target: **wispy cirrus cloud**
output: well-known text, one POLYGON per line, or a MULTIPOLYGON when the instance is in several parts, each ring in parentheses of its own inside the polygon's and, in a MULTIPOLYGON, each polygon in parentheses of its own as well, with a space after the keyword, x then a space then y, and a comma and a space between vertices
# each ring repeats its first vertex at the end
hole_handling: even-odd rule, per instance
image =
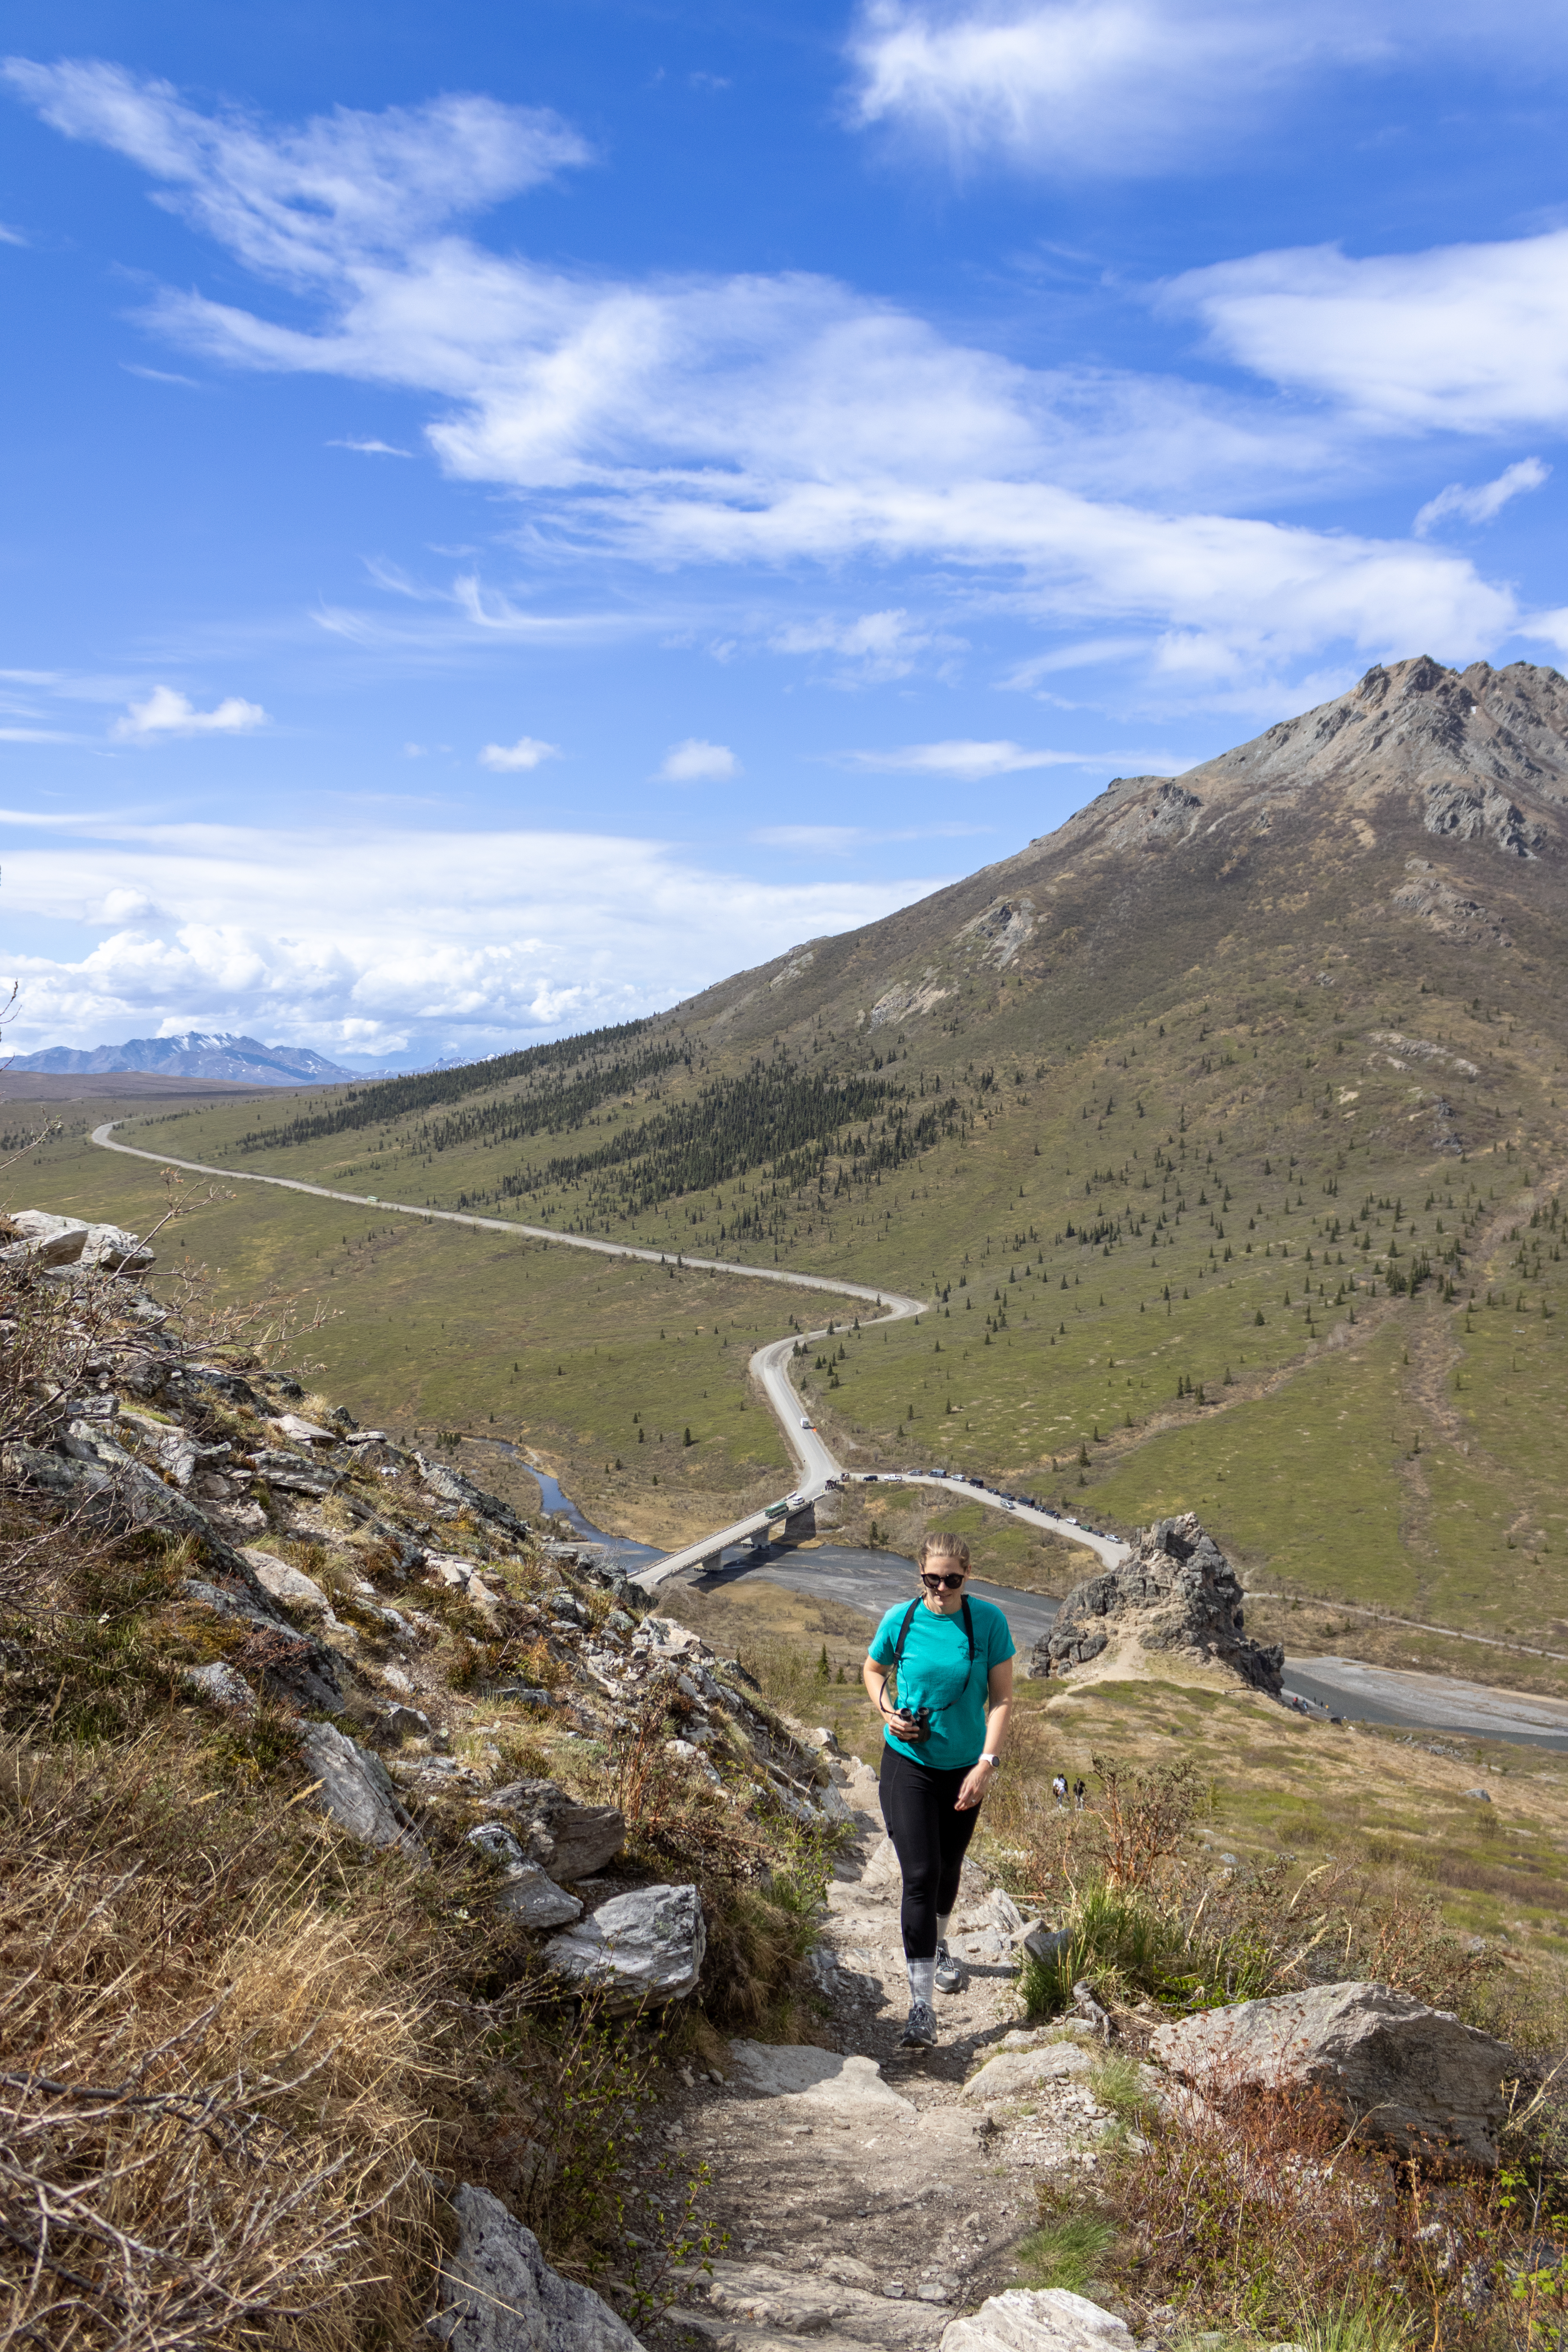
POLYGON ((1417 511, 1413 527, 1416 537, 1423 537, 1436 524, 1451 516, 1478 525, 1491 520, 1513 497, 1543 487, 1552 469, 1538 457, 1530 457, 1511 466, 1493 480, 1471 488, 1457 483, 1448 485, 1417 511))
MULTIPOLYGON (((1044 173, 1119 179, 1235 166, 1237 148, 1263 138, 1287 108, 1341 75, 1386 72, 1450 52, 1485 77, 1483 42, 1489 22, 1477 0, 1298 0, 1289 7, 1257 5, 1255 0, 866 0, 847 41, 854 76, 849 119, 862 128, 883 127, 940 152, 960 172, 996 162, 1044 173)), ((1544 0, 1521 0, 1510 26, 1517 39, 1527 30, 1543 61, 1562 55, 1562 13, 1544 0)))
MULTIPOLYGON (((1329 649, 1377 656, 1427 643, 1462 658, 1491 649, 1522 619, 1512 591, 1440 544, 1312 530, 1234 512, 1245 491, 1318 478, 1345 452, 1302 405, 1246 403, 1161 379, 1037 369, 953 341, 907 310, 811 274, 614 278, 488 251, 452 227, 454 220, 587 156, 583 142, 556 119, 462 99, 371 116, 340 111, 292 129, 188 107, 171 88, 104 67, 12 65, 14 83, 58 128, 121 151, 153 177, 159 193, 256 270, 316 303, 315 325, 168 291, 152 315, 171 338, 235 367, 321 373, 415 392, 440 404, 426 440, 450 476, 509 490, 526 510, 530 550, 592 551, 651 568, 909 562, 1008 593, 1044 627, 1138 632, 1185 679, 1272 676, 1329 649)), ((930 629, 874 614, 781 632, 781 640, 873 677, 895 675, 930 629)), ((1307 351, 1308 330, 1271 331, 1244 288, 1214 272, 1193 274, 1168 291, 1265 363, 1307 351)), ((473 579, 452 590, 468 630, 498 639, 558 636, 563 626, 473 579)), ((336 606, 319 614, 322 625, 368 645, 382 625, 336 606)), ((1214 10, 1237 41, 1268 12, 1214 10)), ((1366 367, 1346 363, 1346 387, 1364 396, 1366 367)), ((1208 24, 1189 9, 1169 25, 1208 24)))
POLYGON ((364 455, 391 457, 405 459, 411 458, 416 453, 380 439, 343 437, 328 440, 326 446, 364 455))
POLYGON ((1568 228, 1533 236, 1436 247, 1417 253, 1352 257, 1335 246, 1281 249, 1184 273, 1167 283, 1160 298, 1167 310, 1195 316, 1225 355, 1279 386, 1338 404, 1350 418, 1405 436, 1428 431, 1486 433, 1568 424, 1568 228))
POLYGON ((1090 754, 1027 748, 1007 740, 949 740, 882 750, 852 751, 839 755, 843 764, 868 772, 908 772, 974 782, 1035 769, 1099 764, 1090 754))

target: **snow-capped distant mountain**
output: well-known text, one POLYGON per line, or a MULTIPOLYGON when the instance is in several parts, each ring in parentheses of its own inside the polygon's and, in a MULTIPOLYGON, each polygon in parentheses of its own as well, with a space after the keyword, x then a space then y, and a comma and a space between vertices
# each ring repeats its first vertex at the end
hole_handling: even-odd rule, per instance
POLYGON ((14 1058, 14 1069, 64 1074, 92 1074, 124 1070, 200 1079, 286 1086, 342 1084, 367 1075, 332 1063, 310 1049, 287 1045, 268 1046, 247 1035, 191 1031, 180 1036, 134 1039, 86 1051, 55 1046, 14 1058))

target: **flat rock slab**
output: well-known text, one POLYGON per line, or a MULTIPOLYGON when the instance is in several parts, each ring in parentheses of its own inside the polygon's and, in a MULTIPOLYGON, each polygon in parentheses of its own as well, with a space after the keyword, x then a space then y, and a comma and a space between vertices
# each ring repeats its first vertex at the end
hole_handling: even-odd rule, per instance
POLYGON ((615 2011, 687 1998, 696 1988, 706 1951, 706 1931, 700 1894, 694 1885, 646 1886, 615 1898, 549 1942, 544 1956, 552 1968, 597 1995, 605 2009, 615 2011))
POLYGON ((1087 2080, 1095 2072, 1095 2062, 1085 2050, 1069 2042, 1037 2049, 1003 2051, 988 2060, 964 2085, 963 2095, 966 2100, 987 2102, 1016 2097, 1047 2084, 1073 2079, 1087 2080))
POLYGON ((912 2106, 883 2080, 879 2065, 868 2056, 849 2056, 805 2045, 770 2045, 738 2040, 731 2044, 731 2059, 742 2085, 756 2095, 805 2097, 817 2103, 896 2110, 911 2115, 912 2106))
POLYGON ((328 1723, 317 1722, 307 1727, 300 1744, 303 1761, 316 1782, 315 1802, 354 1836, 374 1846, 395 1846, 417 1860, 426 1860, 426 1849, 398 1801, 390 1779, 380 1760, 328 1723))
POLYGON ((1133 2339, 1125 2323, 1087 2298, 1065 2290, 1012 2290, 987 2299, 973 2315, 950 2323, 941 2338, 941 2352, 1131 2352, 1133 2339))
POLYGON ((763 2263, 715 2260, 706 2279, 693 2281, 694 2297, 714 2317, 796 2338, 805 2334, 816 2340, 830 2330, 857 2341, 903 2347, 935 2347, 942 2329, 942 2313, 918 2301, 892 2300, 864 2286, 837 2279, 826 2271, 805 2274, 763 2263))

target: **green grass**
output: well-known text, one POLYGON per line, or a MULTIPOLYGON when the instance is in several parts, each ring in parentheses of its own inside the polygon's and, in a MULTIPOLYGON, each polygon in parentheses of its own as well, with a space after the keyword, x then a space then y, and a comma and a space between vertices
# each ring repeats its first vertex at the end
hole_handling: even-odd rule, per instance
POLYGON ((1062 2290, 1086 2295, 1103 2271, 1114 2249, 1117 2232, 1113 2224, 1093 2213, 1082 2212, 1048 2221, 1019 2241, 1016 2252, 1018 2282, 1034 2290, 1062 2290))

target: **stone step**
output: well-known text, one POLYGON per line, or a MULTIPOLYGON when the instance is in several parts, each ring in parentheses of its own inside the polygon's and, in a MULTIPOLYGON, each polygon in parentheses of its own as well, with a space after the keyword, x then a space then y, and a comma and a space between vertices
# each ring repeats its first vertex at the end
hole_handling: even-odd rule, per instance
POLYGON ((708 2275, 685 2274, 685 2318, 724 2352, 760 2352, 763 2339, 784 2339, 796 2352, 803 2335, 819 2343, 832 2335, 860 2346, 881 2345, 899 2352, 926 2352, 937 2343, 952 2311, 946 2292, 941 2301, 921 2299, 918 2282, 897 2281, 907 2292, 896 2296, 877 2291, 872 2268, 847 2257, 829 2258, 819 2271, 805 2274, 756 2261, 715 2260, 708 2275), (860 2284, 843 2274, 858 2273, 860 2284))

